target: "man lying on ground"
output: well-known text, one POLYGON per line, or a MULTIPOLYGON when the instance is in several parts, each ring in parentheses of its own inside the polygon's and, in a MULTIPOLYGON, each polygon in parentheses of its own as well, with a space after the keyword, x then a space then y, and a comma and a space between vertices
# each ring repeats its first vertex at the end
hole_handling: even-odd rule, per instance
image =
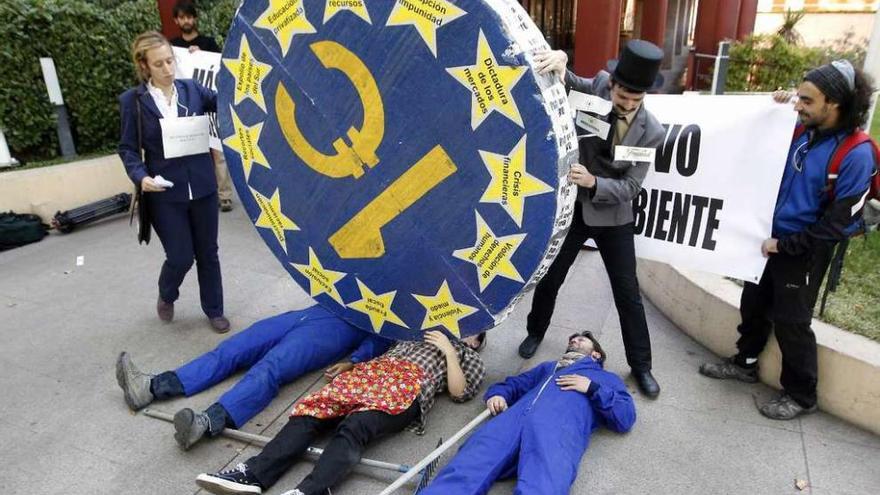
POLYGON ((589 331, 570 336, 566 351, 558 361, 545 362, 530 370, 491 386, 486 393, 487 407, 496 416, 471 436, 450 462, 420 495, 447 495, 486 494, 497 479, 518 477, 515 494, 567 495, 575 479, 581 458, 588 447, 591 433, 601 425, 620 433, 628 431, 634 424, 636 415, 633 400, 618 375, 602 370, 606 354, 589 331))
POLYGON ((385 352, 393 342, 358 329, 320 306, 313 306, 302 310, 292 311, 259 321, 224 341, 213 350, 174 370, 155 375, 146 374, 136 368, 127 352, 121 352, 116 364, 117 380, 130 409, 138 410, 157 400, 194 395, 218 383, 240 370, 249 369, 240 381, 203 412, 196 412, 188 407, 178 411, 174 418, 175 439, 184 450, 188 449, 205 435, 216 436, 226 427, 239 428, 269 404, 276 396, 280 387, 312 371, 323 368, 351 353, 349 361, 333 365, 324 373, 329 380, 355 363, 367 361, 385 352))
POLYGON ((334 433, 311 473, 298 485, 293 493, 299 495, 326 495, 329 489, 343 479, 359 461, 367 445, 375 439, 407 428, 418 434, 424 433, 426 415, 434 404, 436 394, 447 388, 453 401, 464 402, 475 396, 485 375, 485 368, 479 352, 485 341, 485 334, 451 341, 440 331, 426 332, 424 342, 399 342, 380 358, 355 365, 351 370, 339 374, 331 383, 297 403, 287 424, 259 454, 229 470, 214 474, 200 474, 196 481, 199 486, 214 494, 259 494, 273 485, 302 455, 321 431, 335 427, 334 433))

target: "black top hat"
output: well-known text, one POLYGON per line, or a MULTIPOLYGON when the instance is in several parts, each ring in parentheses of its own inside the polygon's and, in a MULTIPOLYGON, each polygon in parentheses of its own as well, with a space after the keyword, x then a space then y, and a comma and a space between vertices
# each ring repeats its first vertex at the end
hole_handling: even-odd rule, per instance
POLYGON ((663 85, 664 79, 659 71, 663 58, 663 51, 651 42, 636 39, 628 42, 624 48, 618 60, 610 60, 607 65, 613 79, 621 85, 630 89, 645 92, 657 89, 663 85))

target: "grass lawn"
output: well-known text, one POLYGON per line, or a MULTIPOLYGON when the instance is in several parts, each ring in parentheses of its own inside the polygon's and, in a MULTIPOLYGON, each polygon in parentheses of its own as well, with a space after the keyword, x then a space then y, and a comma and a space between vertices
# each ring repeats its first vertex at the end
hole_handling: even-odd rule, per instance
MULTIPOLYGON (((823 320, 842 328, 865 336, 880 342, 880 231, 875 231, 863 237, 851 239, 845 260, 840 284, 836 293, 830 293, 823 320)), ((871 133, 875 140, 880 141, 880 112, 876 112, 871 128, 871 133)))

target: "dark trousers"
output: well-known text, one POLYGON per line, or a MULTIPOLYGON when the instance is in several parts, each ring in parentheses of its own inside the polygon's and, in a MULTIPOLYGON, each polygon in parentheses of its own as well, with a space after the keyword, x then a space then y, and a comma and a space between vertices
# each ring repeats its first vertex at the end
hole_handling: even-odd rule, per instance
POLYGON ((792 256, 781 254, 771 255, 758 284, 745 283, 741 298, 740 309, 742 321, 738 328, 740 336, 737 342, 738 354, 736 358, 741 364, 748 358, 757 358, 766 345, 771 329, 775 332, 782 356, 782 370, 780 380, 782 387, 796 402, 805 407, 810 407, 816 404, 817 364, 816 338, 810 326, 820 287, 833 253, 833 244, 818 245, 810 255, 792 256))
POLYGON ((555 259, 547 273, 537 285, 527 323, 528 334, 543 339, 552 317, 558 292, 562 285, 570 268, 587 239, 593 238, 597 245, 610 281, 614 300, 619 316, 627 362, 634 371, 646 371, 651 369, 651 352, 650 339, 636 273, 636 260, 634 248, 634 232, 632 223, 619 226, 598 227, 586 225, 583 221, 580 204, 577 202, 571 227, 555 259))
POLYGON ((322 420, 309 416, 293 416, 285 426, 264 448, 259 455, 246 460, 248 468, 264 488, 268 489, 298 460, 321 432, 336 425, 336 430, 310 474, 296 487, 306 495, 324 495, 328 489, 343 479, 360 460, 363 452, 370 442, 383 436, 400 431, 419 417, 419 403, 416 399, 411 406, 401 414, 393 415, 378 411, 357 412, 346 417, 322 420))
POLYGON ((179 288, 192 265, 196 260, 202 310, 209 317, 223 316, 223 301, 221 273, 218 252, 218 204, 217 193, 208 196, 185 202, 149 201, 148 205, 152 219, 152 224, 165 250, 166 258, 161 270, 159 280, 159 294, 162 300, 169 303, 175 302, 179 296, 179 288))

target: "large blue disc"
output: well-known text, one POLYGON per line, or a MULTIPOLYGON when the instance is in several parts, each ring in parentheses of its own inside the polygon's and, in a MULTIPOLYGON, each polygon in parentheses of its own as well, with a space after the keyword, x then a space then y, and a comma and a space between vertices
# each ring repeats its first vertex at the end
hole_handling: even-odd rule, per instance
POLYGON ((244 205, 262 238, 292 277, 321 304, 357 326, 396 339, 419 339, 424 329, 445 328, 451 335, 465 337, 495 326, 550 265, 570 217, 573 191, 564 178, 577 149, 563 86, 552 76, 539 76, 530 66, 531 53, 548 47, 527 14, 513 0, 246 0, 236 14, 226 42, 218 85, 220 133, 232 178, 244 205))

